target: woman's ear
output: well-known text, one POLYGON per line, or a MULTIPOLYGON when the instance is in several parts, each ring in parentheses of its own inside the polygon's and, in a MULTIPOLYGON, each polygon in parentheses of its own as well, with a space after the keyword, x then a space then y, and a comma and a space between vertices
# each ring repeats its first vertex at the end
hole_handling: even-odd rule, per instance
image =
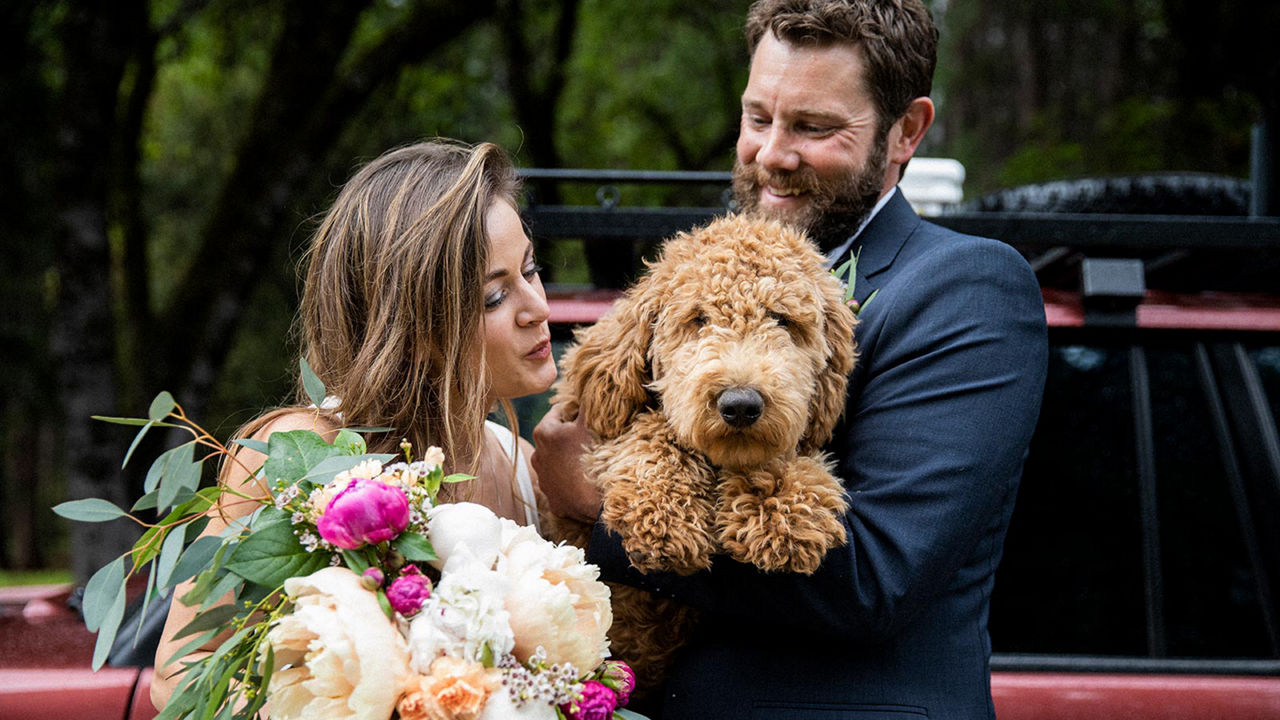
POLYGON ((637 283, 611 310, 592 326, 578 331, 575 346, 566 352, 564 360, 566 390, 576 397, 589 429, 601 438, 611 439, 619 436, 648 400, 647 386, 651 379, 648 358, 657 306, 657 298, 650 275, 637 283))
POLYGON ((853 331, 857 321, 853 312, 844 301, 842 291, 834 284, 823 292, 822 296, 826 365, 818 374, 815 403, 809 430, 801 441, 801 451, 806 452, 815 452, 828 441, 845 408, 848 378, 857 359, 853 331))

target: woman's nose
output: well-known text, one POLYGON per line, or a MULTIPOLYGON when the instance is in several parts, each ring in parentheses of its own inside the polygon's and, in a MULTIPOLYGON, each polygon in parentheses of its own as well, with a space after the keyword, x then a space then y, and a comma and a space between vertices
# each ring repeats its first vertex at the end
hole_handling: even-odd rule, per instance
POLYGON ((526 299, 517 316, 517 322, 522 326, 538 325, 544 322, 550 317, 549 304, 539 280, 526 285, 526 299))

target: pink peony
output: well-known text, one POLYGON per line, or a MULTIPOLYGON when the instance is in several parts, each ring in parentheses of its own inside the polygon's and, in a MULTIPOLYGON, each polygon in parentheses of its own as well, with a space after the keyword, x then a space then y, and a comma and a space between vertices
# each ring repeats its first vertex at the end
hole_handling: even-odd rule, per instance
POLYGON ((581 699, 573 703, 561 706, 568 720, 609 720, 618 704, 618 699, 613 690, 598 681, 587 681, 584 685, 581 699))
POLYGON ((363 572, 361 577, 362 585, 367 589, 371 591, 375 591, 381 587, 385 580, 385 576, 382 570, 376 567, 369 567, 363 572))
POLYGON ((611 660, 605 662, 605 667, 601 682, 607 687, 615 691, 618 700, 617 704, 621 707, 627 705, 629 698, 635 687, 635 673, 625 662, 611 660))
POLYGON ((357 549, 367 544, 376 544, 396 538, 409 524, 409 501, 401 489, 374 480, 355 478, 330 501, 316 527, 322 538, 335 546, 345 549, 357 549))
POLYGON ((415 565, 409 564, 403 569, 401 575, 391 583, 386 592, 387 599, 394 610, 407 617, 416 614, 430 596, 431 590, 430 580, 422 574, 415 565))

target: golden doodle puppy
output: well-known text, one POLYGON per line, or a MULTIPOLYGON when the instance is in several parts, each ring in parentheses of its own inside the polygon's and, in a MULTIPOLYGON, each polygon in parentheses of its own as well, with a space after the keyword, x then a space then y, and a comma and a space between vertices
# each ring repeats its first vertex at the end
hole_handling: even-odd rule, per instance
POLYGON ((855 359, 852 333, 855 320, 837 280, 824 268, 824 259, 803 234, 772 221, 740 215, 723 218, 668 240, 644 277, 595 325, 579 331, 563 362, 564 377, 557 387, 557 400, 581 409, 596 440, 584 457, 585 470, 603 489, 603 521, 621 536, 632 565, 642 572, 665 571, 687 574, 710 567, 714 555, 722 553, 766 571, 814 573, 828 550, 847 541, 840 517, 847 507, 844 492, 819 448, 829 439, 844 407, 847 378, 855 359))
MULTIPOLYGON (((603 489, 603 521, 621 536, 630 561, 641 572, 670 571, 685 575, 707 567, 720 552, 768 571, 815 572, 827 551, 847 541, 840 515, 847 509, 844 493, 820 450, 843 412, 847 379, 854 363, 853 317, 837 280, 824 269, 824 259, 802 234, 772 221, 733 215, 669 240, 646 274, 596 325, 577 331, 576 344, 565 353, 555 401, 565 403, 565 418, 584 412, 594 440, 584 456, 584 469, 603 489)), ((628 586, 613 585, 614 624, 610 632, 615 655, 634 665, 642 698, 661 681, 672 657, 697 620, 693 609, 628 586)), ((563 518, 546 518, 549 535, 586 547, 591 528, 563 518)))

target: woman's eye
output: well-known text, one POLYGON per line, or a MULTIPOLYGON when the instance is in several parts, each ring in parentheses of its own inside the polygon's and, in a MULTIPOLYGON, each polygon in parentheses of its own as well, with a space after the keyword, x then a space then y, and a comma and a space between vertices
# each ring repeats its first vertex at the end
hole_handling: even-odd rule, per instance
POLYGON ((525 269, 522 273, 523 277, 527 280, 531 279, 532 277, 541 273, 543 269, 543 267, 539 265, 535 264, 525 269))
POLYGON ((505 300, 506 296, 505 291, 498 290, 485 295, 484 304, 486 310, 490 310, 496 308, 505 300))

